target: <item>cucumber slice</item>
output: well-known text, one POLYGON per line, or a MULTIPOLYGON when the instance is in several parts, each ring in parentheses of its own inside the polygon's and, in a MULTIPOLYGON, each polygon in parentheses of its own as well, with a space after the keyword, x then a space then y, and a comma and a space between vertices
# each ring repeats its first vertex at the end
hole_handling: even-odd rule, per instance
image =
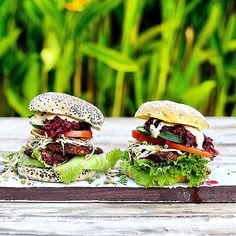
POLYGON ((30 123, 33 127, 38 129, 42 129, 43 125, 36 124, 30 123))
POLYGON ((151 135, 151 132, 150 132, 146 130, 145 130, 143 126, 140 126, 136 128, 141 134, 146 135, 151 135))
POLYGON ((167 140, 177 143, 182 143, 184 142, 182 137, 171 133, 170 132, 160 131, 160 134, 157 136, 167 140))
POLYGON ((41 129, 43 127, 43 123, 42 119, 41 119, 34 115, 35 116, 32 116, 30 120, 30 124, 35 128, 41 129))
POLYGON ((31 119, 30 124, 35 128, 41 129, 43 126, 43 125, 44 124, 35 122, 32 120, 31 119))

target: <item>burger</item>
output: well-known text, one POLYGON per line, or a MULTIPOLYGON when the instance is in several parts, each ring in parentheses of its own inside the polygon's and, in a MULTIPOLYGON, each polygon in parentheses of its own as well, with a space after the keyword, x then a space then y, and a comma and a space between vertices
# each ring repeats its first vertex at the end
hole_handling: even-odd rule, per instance
POLYGON ((128 176, 134 179, 137 184, 148 187, 157 186, 163 186, 172 185, 181 182, 187 182, 190 187, 197 187, 210 175, 210 170, 207 166, 208 162, 214 159, 218 152, 214 147, 212 139, 204 134, 200 129, 209 129, 209 124, 203 115, 195 109, 187 105, 165 100, 162 101, 155 101, 147 102, 141 105, 136 112, 135 117, 145 120, 144 124, 132 131, 133 140, 129 141, 128 148, 128 154, 121 164, 128 176))
POLYGON ((61 93, 49 92, 38 95, 30 102, 29 109, 34 112, 30 119, 30 123, 32 127, 31 135, 27 141, 26 145, 24 145, 20 154, 17 166, 17 170, 20 176, 33 180, 48 182, 61 182, 68 183, 73 181, 86 179, 92 177, 96 171, 106 171, 114 166, 115 162, 110 156, 102 156, 103 150, 94 145, 93 138, 92 129, 100 130, 104 120, 103 115, 99 109, 88 102, 76 97, 61 93))

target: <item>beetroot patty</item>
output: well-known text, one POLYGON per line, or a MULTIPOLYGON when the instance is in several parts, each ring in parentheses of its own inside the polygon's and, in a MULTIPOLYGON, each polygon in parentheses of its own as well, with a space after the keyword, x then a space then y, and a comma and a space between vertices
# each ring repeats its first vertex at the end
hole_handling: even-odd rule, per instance
MULTIPOLYGON (((47 145, 46 149, 42 150, 41 152, 42 158, 48 165, 52 165, 56 164, 61 163, 74 157, 75 156, 83 156, 92 153, 92 147, 84 146, 78 146, 70 144, 65 144, 64 147, 64 152, 63 154, 63 149, 60 143, 52 143, 47 145)), ((34 150, 30 149, 26 149, 24 152, 27 156, 31 156, 34 150)), ((96 147, 94 153, 95 154, 99 154, 103 153, 103 149, 96 147)))
POLYGON ((175 152, 171 151, 170 152, 158 151, 158 152, 145 158, 146 159, 148 159, 154 162, 155 163, 163 161, 172 160, 177 160, 179 155, 175 152))

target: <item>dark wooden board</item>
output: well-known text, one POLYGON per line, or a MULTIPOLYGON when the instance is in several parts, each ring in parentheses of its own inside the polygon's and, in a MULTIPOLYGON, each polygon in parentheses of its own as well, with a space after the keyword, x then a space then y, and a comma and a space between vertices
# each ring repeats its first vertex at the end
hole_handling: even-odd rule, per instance
POLYGON ((148 188, 110 187, 64 187, 66 188, 58 187, 33 187, 23 188, 1 187, 0 190, 0 200, 19 200, 42 201, 110 201, 133 202, 140 202, 144 201, 157 202, 161 202, 200 203, 236 203, 236 186, 220 186, 210 187, 204 186, 199 188, 185 188, 181 187, 171 188, 148 188))

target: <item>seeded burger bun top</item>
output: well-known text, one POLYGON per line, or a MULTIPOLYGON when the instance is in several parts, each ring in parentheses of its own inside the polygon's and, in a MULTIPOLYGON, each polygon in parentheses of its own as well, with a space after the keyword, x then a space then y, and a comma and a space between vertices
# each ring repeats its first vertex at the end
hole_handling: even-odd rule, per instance
POLYGON ((29 110, 35 111, 51 113, 61 115, 67 115, 74 118, 84 121, 92 125, 93 128, 100 130, 102 125, 104 121, 104 117, 101 111, 95 106, 88 102, 77 97, 62 93, 51 92, 47 92, 39 95, 32 99, 29 106, 29 110))
POLYGON ((147 102, 141 105, 138 109, 135 115, 136 118, 147 119, 151 117, 157 118, 157 119, 172 123, 187 125, 195 127, 199 129, 205 129, 209 128, 209 124, 205 118, 200 112, 193 108, 187 105, 166 100, 161 100, 163 101, 155 101, 147 102))

